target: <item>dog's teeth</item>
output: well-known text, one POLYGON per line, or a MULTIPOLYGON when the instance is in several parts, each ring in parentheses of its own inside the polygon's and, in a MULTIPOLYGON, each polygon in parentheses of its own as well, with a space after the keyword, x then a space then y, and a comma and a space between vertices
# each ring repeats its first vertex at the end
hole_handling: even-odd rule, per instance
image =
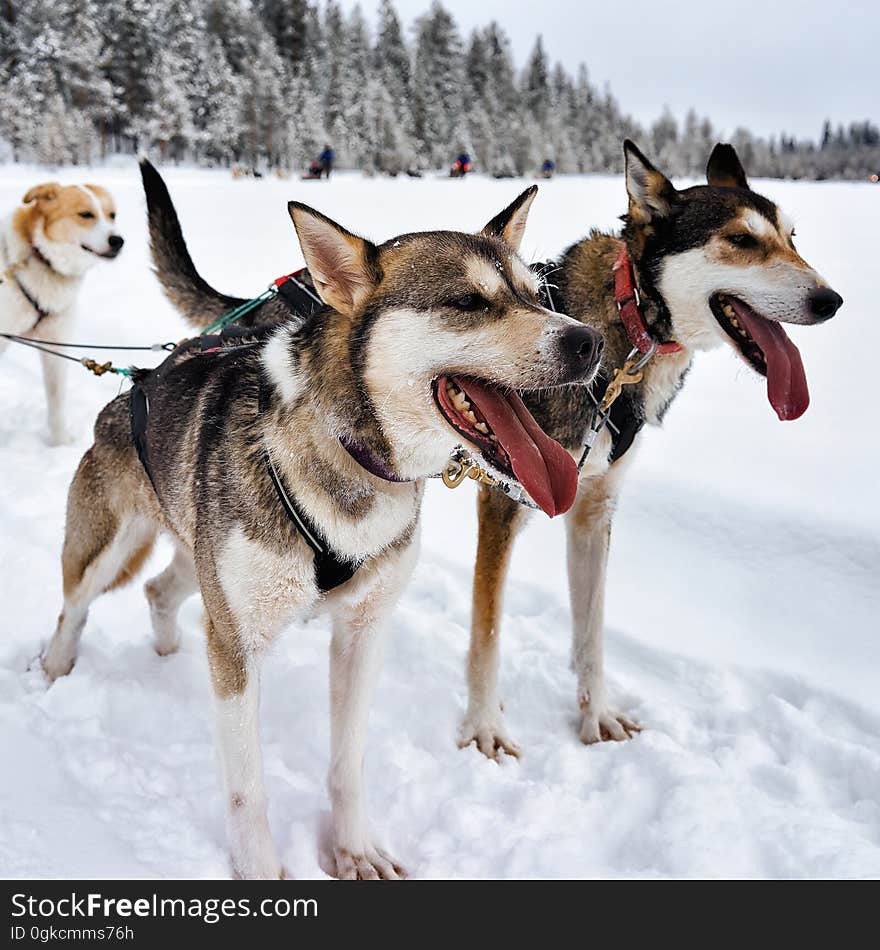
POLYGON ((495 442, 497 442, 497 436, 493 433, 489 433, 489 437, 490 441, 495 442))
POLYGON ((489 430, 486 424, 482 422, 475 422, 475 428, 484 434, 488 434, 489 430))

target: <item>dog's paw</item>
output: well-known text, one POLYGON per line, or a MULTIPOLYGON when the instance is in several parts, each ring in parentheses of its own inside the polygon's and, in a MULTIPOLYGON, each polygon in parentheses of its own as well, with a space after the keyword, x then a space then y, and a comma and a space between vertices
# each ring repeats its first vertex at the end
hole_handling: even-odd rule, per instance
POLYGON ((488 758, 499 763, 505 754, 518 759, 521 754, 520 748, 510 737, 504 728, 499 715, 494 719, 467 715, 462 722, 458 734, 458 746, 463 749, 475 743, 479 751, 488 758))
MULTIPOLYGON (((277 880, 285 878, 285 873, 267 829, 262 832, 256 829, 249 839, 235 834, 240 840, 244 839, 240 848, 232 848, 231 853, 232 874, 235 880, 277 880)), ((243 834, 247 835, 248 831, 245 827, 243 834)))
POLYGON ((280 863, 274 863, 270 862, 263 865, 249 866, 241 866, 233 865, 233 878, 236 880, 283 880, 287 878, 283 867, 280 863))
POLYGON ((66 654, 63 655, 49 649, 40 659, 40 665, 48 681, 52 683, 59 678, 68 675, 71 671, 75 663, 75 657, 71 657, 66 654))
POLYGON ((371 846, 362 849, 361 853, 355 853, 347 848, 339 847, 334 848, 334 857, 336 868, 336 877, 341 880, 402 880, 408 876, 404 868, 383 851, 371 846))
POLYGON ((580 731, 580 740, 587 745, 603 741, 623 741, 631 738, 637 733, 641 731, 641 726, 627 716, 606 707, 597 712, 589 706, 582 709, 582 721, 580 731))
POLYGON ((66 429, 59 430, 50 430, 46 438, 46 441, 49 447, 57 447, 70 446, 75 444, 77 440, 75 435, 66 429))
POLYGON ((158 656, 165 657, 172 655, 179 651, 181 644, 181 637, 178 629, 175 627, 170 630, 164 630, 154 634, 153 645, 154 651, 158 656))

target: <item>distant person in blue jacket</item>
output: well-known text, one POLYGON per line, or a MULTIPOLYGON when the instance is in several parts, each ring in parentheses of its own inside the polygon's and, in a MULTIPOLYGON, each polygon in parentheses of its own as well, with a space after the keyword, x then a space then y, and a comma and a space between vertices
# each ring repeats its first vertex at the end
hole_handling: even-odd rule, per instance
POLYGON ((335 157, 335 153, 330 144, 325 144, 324 148, 319 157, 319 161, 322 174, 329 179, 335 157))
POLYGON ((543 178, 548 179, 552 178, 554 176, 556 167, 555 162, 549 159, 546 159, 541 166, 541 173, 543 178))
POLYGON ((472 170, 471 160, 469 154, 463 152, 457 157, 450 170, 450 177, 459 178, 463 177, 472 170))

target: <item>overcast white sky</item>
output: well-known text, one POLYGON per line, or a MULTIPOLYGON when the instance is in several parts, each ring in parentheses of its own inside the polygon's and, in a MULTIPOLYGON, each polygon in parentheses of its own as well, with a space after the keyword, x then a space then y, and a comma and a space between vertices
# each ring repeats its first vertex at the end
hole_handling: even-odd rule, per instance
MULTIPOLYGON (((826 115, 836 122, 880 118, 880 3, 863 0, 799 0, 726 0, 720 3, 709 0, 606 0, 600 3, 589 0, 445 0, 466 36, 473 27, 497 18, 511 39, 518 65, 524 62, 538 33, 542 32, 549 55, 572 69, 585 61, 595 82, 609 82, 623 109, 644 123, 658 116, 666 103, 680 117, 693 105, 701 115, 709 114, 721 131, 730 132, 739 124, 762 134, 785 132, 817 138, 826 115)), ((430 0, 395 0, 399 14, 407 25, 430 7, 430 0)), ((359 0, 372 23, 380 0, 359 0)), ((342 0, 344 7, 352 8, 357 0, 342 0)))

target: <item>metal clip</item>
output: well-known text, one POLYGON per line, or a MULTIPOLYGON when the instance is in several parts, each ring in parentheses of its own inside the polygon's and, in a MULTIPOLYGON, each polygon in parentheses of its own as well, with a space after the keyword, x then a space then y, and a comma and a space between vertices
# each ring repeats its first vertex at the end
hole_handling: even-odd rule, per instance
POLYGON ((490 486, 497 486, 501 484, 485 470, 466 453, 460 450, 450 460, 447 465, 441 473, 442 480, 446 487, 452 489, 457 488, 466 478, 470 478, 482 484, 490 486))
POLYGON ((100 376, 108 372, 115 372, 111 361, 108 361, 102 364, 97 363, 94 359, 88 358, 84 358, 80 361, 84 367, 89 370, 97 376, 100 376))
POLYGON ((468 476, 474 464, 471 460, 464 460, 452 458, 442 472, 441 476, 444 484, 447 488, 452 489, 457 488, 468 476))
POLYGON ((621 394, 623 386, 639 383, 643 377, 642 371, 636 368, 636 360, 628 359, 622 368, 616 368, 613 376, 607 387, 598 409, 600 415, 605 415, 621 394))

